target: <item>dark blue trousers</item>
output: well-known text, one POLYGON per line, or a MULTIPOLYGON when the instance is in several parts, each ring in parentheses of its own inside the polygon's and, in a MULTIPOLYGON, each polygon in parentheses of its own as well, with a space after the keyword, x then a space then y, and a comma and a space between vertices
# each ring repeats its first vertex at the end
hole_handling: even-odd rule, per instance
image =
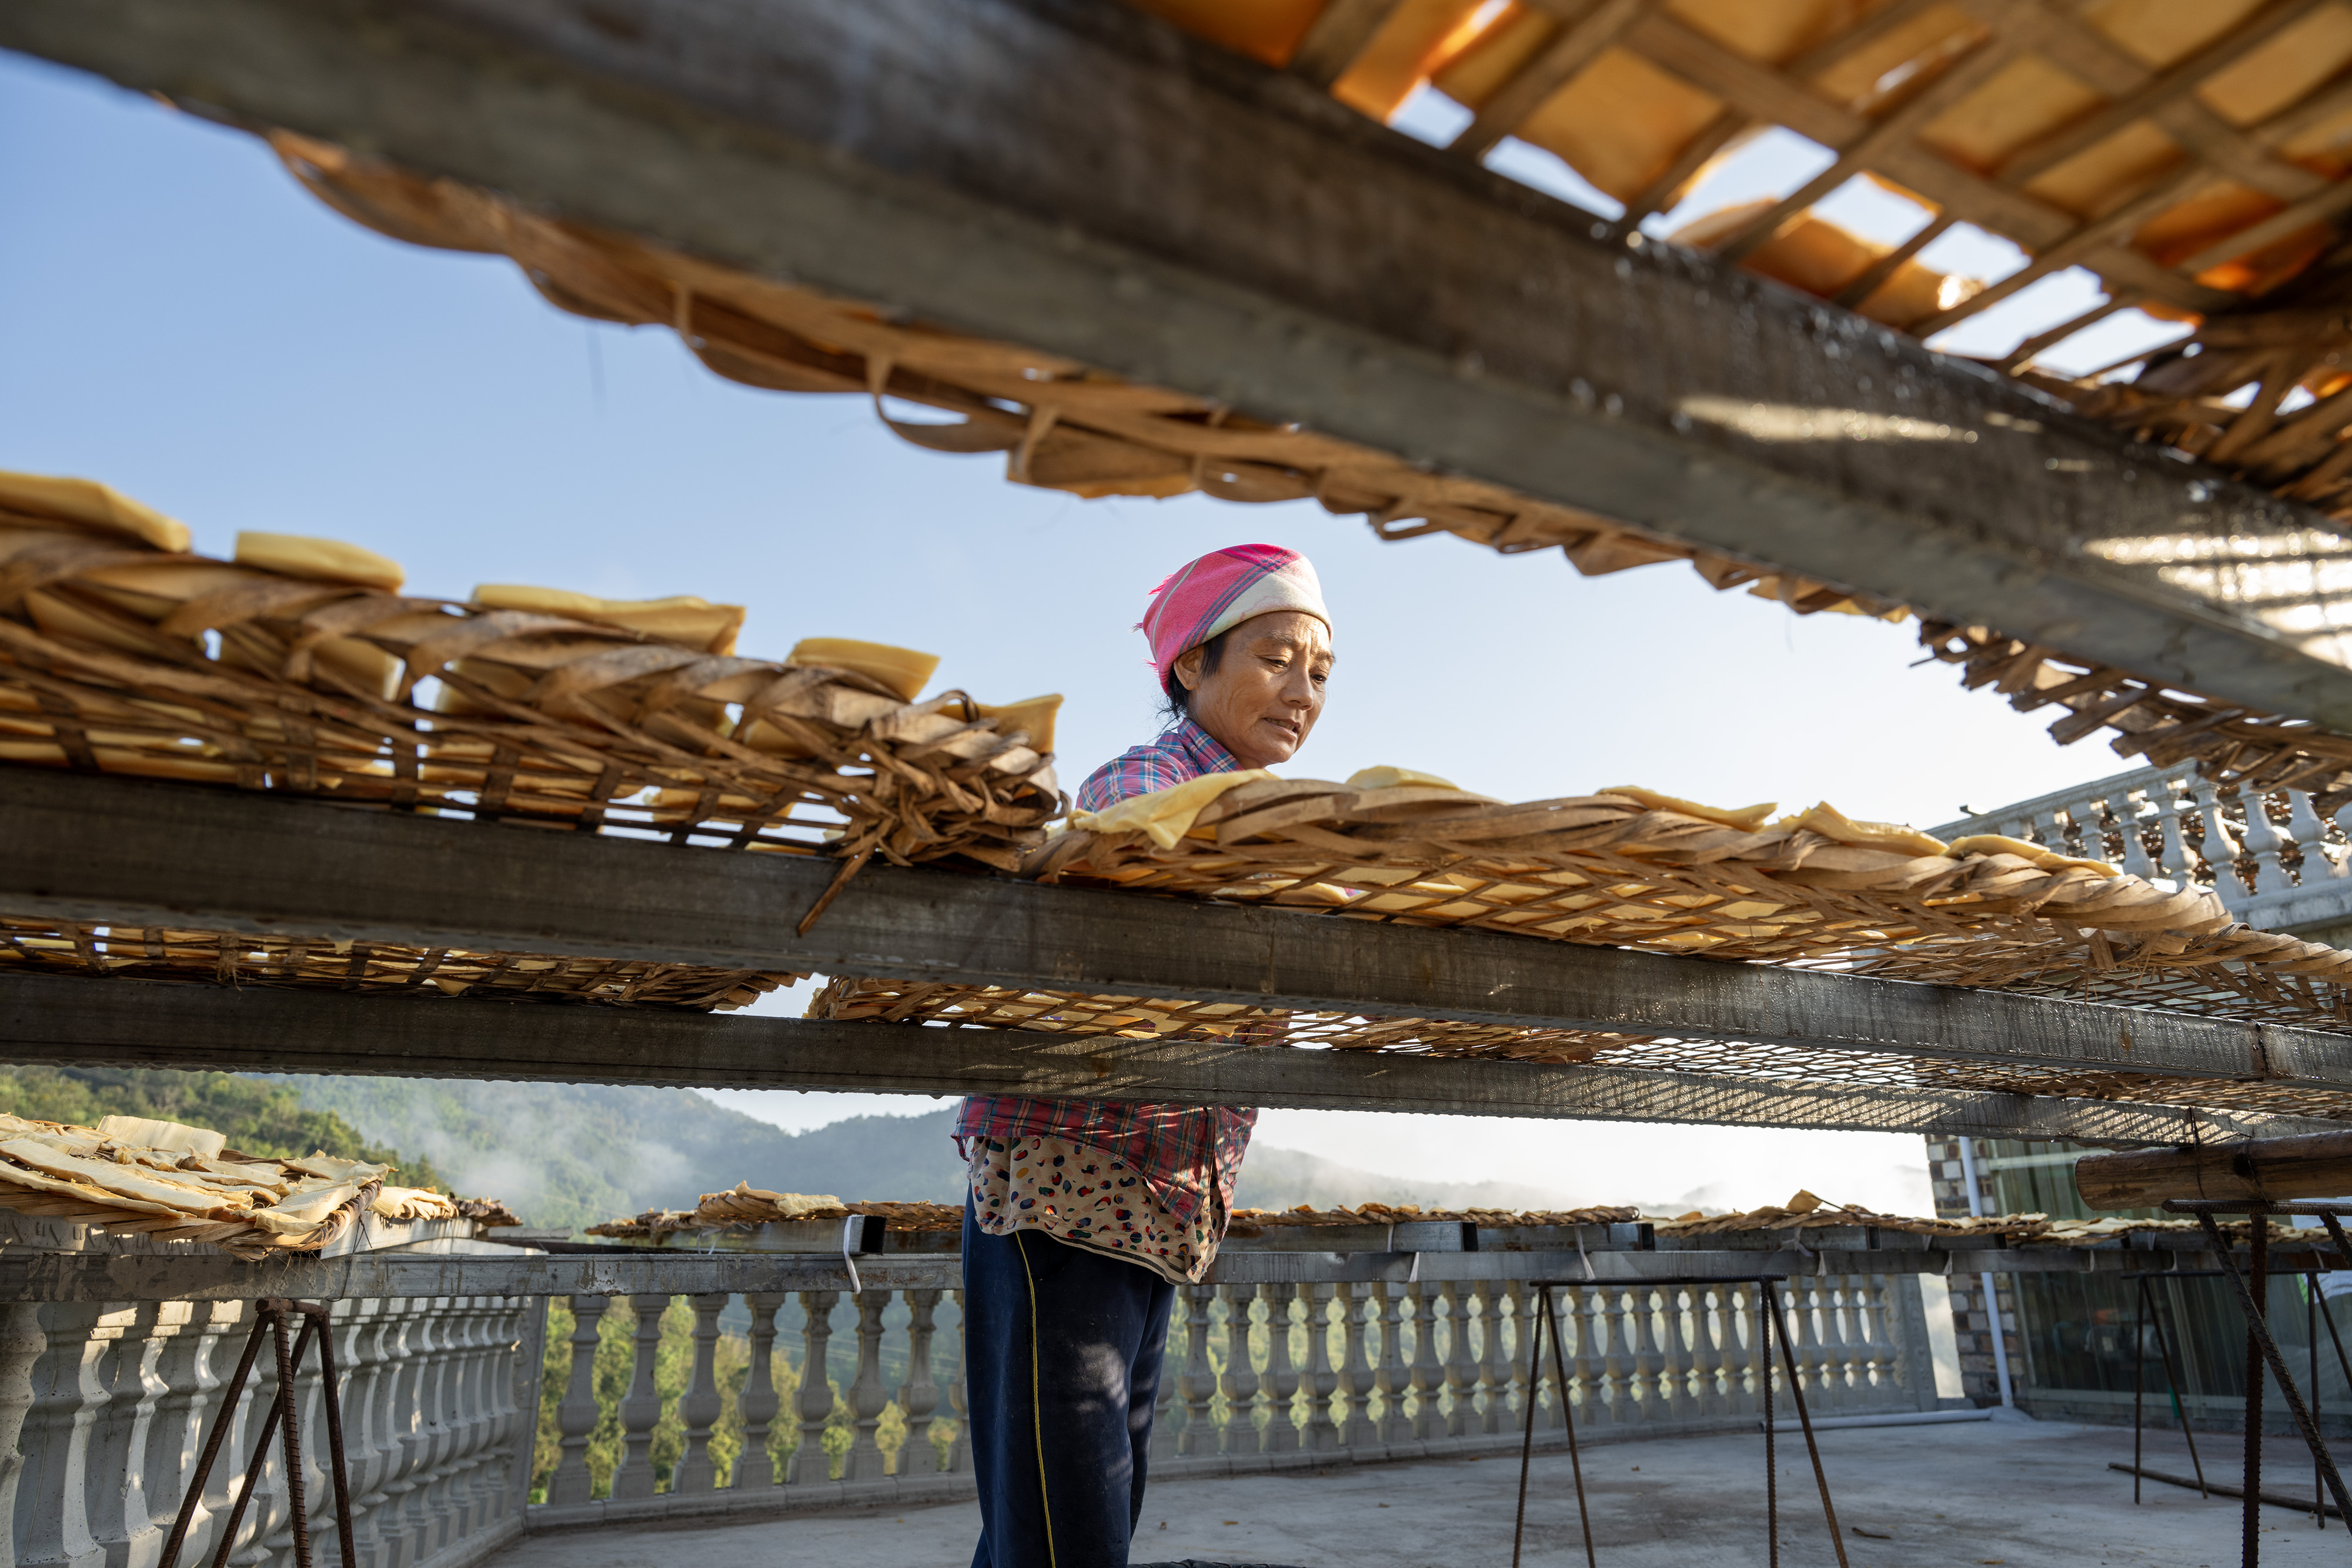
POLYGON ((967 1204, 962 1234, 967 1401, 982 1528, 972 1568, 1125 1568, 1145 1489, 1148 1448, 1174 1291, 1172 1284, 1145 1268, 1024 1230, 996 1238, 980 1230, 967 1204))

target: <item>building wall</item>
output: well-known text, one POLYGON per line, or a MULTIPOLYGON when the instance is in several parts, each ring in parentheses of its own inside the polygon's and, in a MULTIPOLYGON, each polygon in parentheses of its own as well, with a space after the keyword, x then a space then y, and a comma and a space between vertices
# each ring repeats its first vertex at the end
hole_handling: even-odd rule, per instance
MULTIPOLYGON (((1979 1406, 1999 1404, 1999 1388, 1994 1355, 1994 1322, 1999 1319, 2013 1377, 2024 1363, 2012 1279, 1995 1275, 1995 1299, 1988 1301, 1978 1275, 1954 1275, 1948 1281, 1956 1346, 1965 1396, 1979 1406)), ((1929 1137, 1927 1141, 1931 1185, 1937 1218, 1964 1218, 1970 1213, 1959 1139, 1929 1137)), ((1991 1175, 1980 1165, 1986 1141, 1978 1140, 1979 1193, 1988 1212, 1996 1212, 1991 1175)))

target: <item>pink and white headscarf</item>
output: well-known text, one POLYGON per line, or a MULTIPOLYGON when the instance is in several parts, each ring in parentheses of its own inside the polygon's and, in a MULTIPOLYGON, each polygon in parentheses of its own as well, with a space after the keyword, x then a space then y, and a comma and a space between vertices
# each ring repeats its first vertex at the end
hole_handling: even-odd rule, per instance
POLYGON ((1298 611, 1331 624, 1314 568, 1303 555, 1279 546, 1254 544, 1226 548, 1201 557, 1177 570, 1154 589, 1150 604, 1137 629, 1147 633, 1156 673, 1163 685, 1176 659, 1185 652, 1255 616, 1280 611, 1298 611))

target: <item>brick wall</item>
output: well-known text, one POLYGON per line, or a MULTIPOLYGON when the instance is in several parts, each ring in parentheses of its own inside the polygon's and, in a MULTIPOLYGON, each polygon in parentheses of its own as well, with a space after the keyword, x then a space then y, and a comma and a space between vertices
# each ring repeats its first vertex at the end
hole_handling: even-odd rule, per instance
MULTIPOLYGON (((1985 1301, 1980 1275, 1958 1273, 1948 1280, 1957 1352, 1966 1396, 1981 1406, 1999 1403, 1999 1387, 1994 1361, 1992 1334, 1995 1312, 2004 1336, 2013 1383, 2021 1374, 2024 1363, 2011 1278, 1994 1275, 1995 1301, 1985 1301)), ((1927 1141, 1931 1184, 1937 1218, 1962 1218, 1970 1213, 1958 1139, 1930 1137, 1927 1141)), ((1980 1143, 1977 1150, 1979 1196, 1987 1212, 1996 1212, 1991 1180, 1982 1163, 1986 1152, 1980 1143)))

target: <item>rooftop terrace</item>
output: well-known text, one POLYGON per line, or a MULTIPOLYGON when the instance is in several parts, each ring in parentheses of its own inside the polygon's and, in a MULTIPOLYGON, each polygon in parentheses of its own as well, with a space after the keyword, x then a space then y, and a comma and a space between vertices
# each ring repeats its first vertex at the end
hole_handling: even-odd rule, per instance
MULTIPOLYGON (((2106 1468, 2131 1456, 2129 1430, 2022 1420, 1825 1431, 1819 1437, 1852 1567, 2001 1563, 2007 1568, 2079 1568, 2091 1563, 2219 1564, 2237 1561, 2241 1517, 2236 1501, 2151 1483, 2135 1509, 2128 1478, 2106 1468)), ((1134 1562, 1328 1565, 1507 1563, 1518 1468, 1507 1456, 1171 1480, 1151 1487, 1134 1562)), ((1613 1568, 1766 1563, 1760 1434, 1593 1443, 1583 1453, 1598 1556, 1613 1568)), ((966 1563, 978 1531, 976 1504, 962 1501, 923 1508, 856 1511, 689 1529, 614 1527, 535 1534, 489 1560, 492 1568, 635 1568, 659 1556, 714 1568, 764 1568, 783 1554, 845 1568, 966 1563)), ((1536 1456, 1528 1510, 1529 1568, 1582 1562, 1567 1455, 1536 1456)), ((1778 1448, 1782 1546, 1790 1563, 1832 1562, 1801 1438, 1790 1435, 1778 1448)), ((2341 1561, 2343 1538, 2288 1509, 2264 1509, 2263 1562, 2274 1565, 2341 1561)), ((2267 1485, 2294 1493, 2308 1490, 2310 1460, 2291 1439, 2273 1439, 2266 1456, 2267 1485)), ((2177 1435, 2151 1433, 2149 1465, 2189 1471, 2177 1435)), ((2235 1440, 2215 1435, 2201 1451, 2212 1473, 2236 1469, 2235 1440)))

